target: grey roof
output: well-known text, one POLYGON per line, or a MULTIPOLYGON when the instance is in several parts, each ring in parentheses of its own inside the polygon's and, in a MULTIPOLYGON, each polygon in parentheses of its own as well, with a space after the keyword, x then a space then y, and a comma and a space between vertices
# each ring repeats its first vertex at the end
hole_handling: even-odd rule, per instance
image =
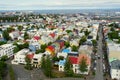
POLYGON ((111 69, 120 69, 120 60, 115 60, 111 62, 111 69))

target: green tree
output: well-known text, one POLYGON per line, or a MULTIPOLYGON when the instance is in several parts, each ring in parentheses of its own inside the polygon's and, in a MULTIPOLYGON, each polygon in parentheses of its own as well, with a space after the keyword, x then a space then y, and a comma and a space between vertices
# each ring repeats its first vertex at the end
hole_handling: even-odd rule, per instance
POLYGON ((67 33, 73 32, 70 30, 66 30, 67 33))
POLYGON ((26 42, 22 45, 24 49, 25 48, 28 48, 29 47, 29 43, 27 42, 26 42))
POLYGON ((1 77, 5 76, 6 75, 7 65, 4 61, 0 61, 0 73, 1 77))
POLYGON ((86 36, 84 36, 80 39, 79 43, 80 41, 80 45, 87 41, 86 36))
POLYGON ((65 46, 66 48, 70 47, 70 43, 69 42, 65 42, 65 46))
POLYGON ((78 47, 73 45, 72 47, 72 51, 78 51, 78 47))
POLYGON ((8 30, 4 30, 3 32, 3 36, 7 41, 10 40, 10 37, 8 32, 6 31, 8 30))
POLYGON ((87 30, 83 32, 85 33, 86 37, 87 36, 91 33, 87 30))
POLYGON ((6 44, 8 42, 0 41, 0 45, 6 44))
POLYGON ((65 75, 69 77, 73 76, 73 74, 74 74, 72 69, 72 65, 69 59, 70 58, 67 58, 64 66, 66 67, 64 67, 65 75))
POLYGON ((41 62, 41 66, 42 70, 44 70, 46 65, 45 64, 46 60, 45 62, 45 57, 42 57, 41 62))
POLYGON ((49 56, 48 55, 45 61, 45 65, 44 72, 47 77, 52 77, 52 64, 49 56))
POLYGON ((19 47, 16 46, 13 51, 15 53, 16 53, 20 50, 19 47))
POLYGON ((89 70, 87 68, 88 65, 86 63, 86 59, 83 57, 79 65, 79 70, 83 73, 89 70))
POLYGON ((41 44, 41 49, 42 49, 44 53, 47 46, 46 44, 42 45, 41 44))
POLYGON ((55 55, 52 59, 53 62, 59 61, 59 58, 56 56, 55 55))
POLYGON ((13 27, 9 27, 8 29, 7 27, 7 32, 9 32, 9 33, 15 30, 13 27))
POLYGON ((9 58, 8 57, 7 55, 3 56, 2 56, 0 60, 1 61, 5 61, 9 58))
POLYGON ((24 38, 25 40, 30 38, 29 37, 29 36, 27 32, 24 33, 24 38))
POLYGON ((93 47, 94 46, 98 45, 97 44, 97 41, 96 40, 92 40, 93 47))
POLYGON ((23 28, 23 26, 18 26, 18 30, 21 31, 23 28))
POLYGON ((9 70, 10 80, 15 80, 15 74, 13 69, 12 66, 9 66, 9 70))
POLYGON ((25 60, 26 62, 25 68, 28 70, 32 70, 33 68, 31 64, 31 59, 26 56, 25 60))

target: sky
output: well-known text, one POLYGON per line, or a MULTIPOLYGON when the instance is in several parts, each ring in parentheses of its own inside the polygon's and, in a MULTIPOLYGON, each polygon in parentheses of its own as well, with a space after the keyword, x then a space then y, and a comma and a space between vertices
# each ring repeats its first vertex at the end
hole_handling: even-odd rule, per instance
POLYGON ((37 10, 52 9, 85 9, 89 8, 92 9, 96 8, 94 9, 99 8, 120 8, 120 0, 0 0, 0 10, 37 10))

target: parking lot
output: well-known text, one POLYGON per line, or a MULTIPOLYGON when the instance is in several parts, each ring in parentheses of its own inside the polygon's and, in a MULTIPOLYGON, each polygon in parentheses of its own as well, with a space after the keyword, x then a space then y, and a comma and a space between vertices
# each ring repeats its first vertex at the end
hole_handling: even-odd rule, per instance
POLYGON ((25 69, 24 70, 24 65, 12 65, 13 69, 15 73, 15 76, 16 80, 36 80, 45 79, 46 78, 40 69, 36 69, 29 71, 25 69))

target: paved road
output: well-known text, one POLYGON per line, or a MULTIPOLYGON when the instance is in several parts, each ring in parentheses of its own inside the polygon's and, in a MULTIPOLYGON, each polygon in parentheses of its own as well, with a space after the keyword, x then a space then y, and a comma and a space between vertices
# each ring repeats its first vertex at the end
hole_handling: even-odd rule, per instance
POLYGON ((98 43, 98 52, 97 53, 100 57, 100 59, 97 59, 96 71, 96 75, 94 80, 104 80, 103 75, 103 56, 102 43, 103 36, 102 35, 102 25, 99 25, 100 28, 98 29, 100 29, 98 33, 99 38, 98 43))
POLYGON ((16 80, 38 80, 45 79, 46 78, 40 69, 35 69, 31 71, 29 71, 25 69, 24 69, 23 65, 12 65, 13 68, 15 73, 16 80))

